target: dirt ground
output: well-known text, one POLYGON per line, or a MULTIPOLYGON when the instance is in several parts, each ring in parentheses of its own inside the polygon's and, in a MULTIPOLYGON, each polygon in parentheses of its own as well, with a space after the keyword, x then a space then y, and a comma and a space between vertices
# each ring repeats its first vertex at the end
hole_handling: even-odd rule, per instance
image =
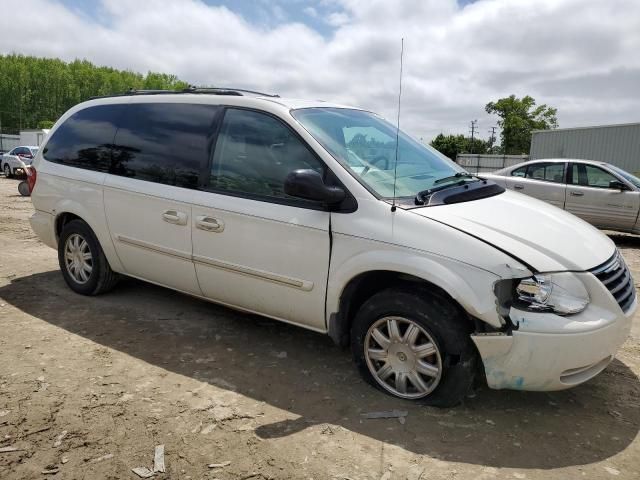
MULTIPOLYGON (((480 390, 460 407, 445 410, 417 406, 390 398, 363 383, 352 365, 350 354, 335 347, 328 337, 259 317, 247 315, 129 278, 108 295, 88 298, 74 294, 62 281, 55 251, 41 244, 30 229, 31 201, 17 194, 17 181, 0 177, 0 479, 135 479, 134 467, 153 467, 154 446, 165 445, 166 473, 156 473, 156 479, 425 479, 640 479, 640 385, 640 328, 636 320, 631 336, 607 371, 586 384, 565 392, 543 393, 480 390), (409 411, 403 424, 397 419, 365 419, 362 413, 395 409, 409 411)), ((640 237, 612 234, 634 273, 640 279, 640 237)))

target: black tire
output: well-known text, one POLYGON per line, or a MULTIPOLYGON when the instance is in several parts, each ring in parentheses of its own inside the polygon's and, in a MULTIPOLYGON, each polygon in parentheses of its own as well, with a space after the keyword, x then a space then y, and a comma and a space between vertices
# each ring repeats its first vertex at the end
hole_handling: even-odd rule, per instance
POLYGON ((112 270, 96 237, 92 230, 84 221, 78 219, 71 221, 64 225, 58 243, 58 256, 60 268, 63 276, 68 286, 77 293, 84 295, 98 295, 110 291, 116 284, 119 279, 119 275, 112 270), (91 264, 92 269, 86 281, 82 283, 75 279, 68 266, 65 257, 65 249, 67 244, 67 240, 74 235, 86 241, 91 257, 91 264))
MULTIPOLYGON (((477 366, 478 354, 470 337, 471 329, 470 325, 457 305, 443 295, 435 294, 426 288, 393 288, 382 291, 374 295, 363 304, 357 313, 351 328, 351 346, 355 362, 362 376, 372 385, 388 394, 401 398, 405 398, 383 386, 370 370, 365 355, 365 341, 372 342, 367 337, 367 333, 371 327, 382 319, 388 317, 400 317, 416 324, 423 329, 437 349, 437 357, 440 371, 439 378, 429 393, 423 394, 417 389, 415 395, 425 395, 418 398, 410 398, 411 401, 438 407, 450 407, 459 404, 472 387, 477 366)), ((378 366, 387 364, 384 359, 378 366)), ((399 374, 393 373, 395 379, 399 374)))
POLYGON ((11 168, 9 164, 5 164, 3 168, 3 173, 4 173, 6 178, 12 178, 13 174, 12 173, 11 168))
POLYGON ((23 196, 30 196, 30 190, 27 181, 21 181, 18 185, 18 189, 19 193, 23 196))

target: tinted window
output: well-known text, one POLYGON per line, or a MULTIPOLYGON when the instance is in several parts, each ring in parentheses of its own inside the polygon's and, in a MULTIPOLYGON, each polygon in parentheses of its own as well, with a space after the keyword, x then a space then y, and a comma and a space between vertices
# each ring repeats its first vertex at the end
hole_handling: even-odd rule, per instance
POLYGON ((182 187, 197 188, 200 171, 208 164, 214 130, 214 123, 219 107, 211 105, 168 103, 135 103, 129 105, 119 124, 119 128, 114 143, 111 174, 182 187))
POLYGON ((259 196, 282 198, 291 198, 284 193, 284 180, 289 173, 297 169, 313 169, 324 174, 324 166, 293 133, 283 123, 268 115, 252 111, 229 109, 225 114, 216 145, 209 186, 213 189, 259 196))
POLYGON ((110 147, 116 131, 116 122, 120 114, 124 111, 125 105, 104 105, 86 108, 72 115, 55 131, 43 150, 43 156, 49 161, 96 171, 108 172, 111 161, 110 147))
POLYGON ((513 170, 511 173, 512 176, 519 177, 525 177, 527 166, 526 166, 513 170))

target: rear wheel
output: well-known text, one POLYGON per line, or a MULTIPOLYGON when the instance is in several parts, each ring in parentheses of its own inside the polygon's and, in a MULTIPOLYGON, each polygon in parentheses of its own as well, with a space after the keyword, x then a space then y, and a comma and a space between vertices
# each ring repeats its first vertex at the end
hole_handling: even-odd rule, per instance
POLYGON ((83 220, 73 220, 63 226, 58 245, 58 257, 61 270, 64 278, 69 287, 76 292, 85 295, 97 295, 111 290, 117 282, 118 274, 112 271, 97 239, 89 226, 83 220))
POLYGON ((376 294, 364 303, 358 312, 352 326, 351 339, 354 358, 363 377, 370 383, 389 394, 401 398, 441 407, 453 406, 460 402, 472 386, 478 356, 469 335, 468 327, 458 309, 449 299, 424 290, 390 289, 376 294))
POLYGON ((9 164, 5 163, 4 168, 3 170, 6 178, 11 178, 12 176, 11 168, 9 164))

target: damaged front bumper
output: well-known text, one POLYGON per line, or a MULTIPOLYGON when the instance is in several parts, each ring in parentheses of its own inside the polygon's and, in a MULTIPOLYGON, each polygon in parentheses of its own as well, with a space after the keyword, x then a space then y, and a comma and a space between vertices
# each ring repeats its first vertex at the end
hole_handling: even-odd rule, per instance
POLYGON ((517 327, 508 333, 473 334, 472 338, 476 345, 483 361, 488 387, 496 389, 512 389, 538 391, 560 390, 572 387, 593 378, 609 364, 629 333, 633 316, 637 307, 637 300, 624 312, 603 284, 592 273, 578 273, 587 288, 591 301, 587 308, 578 314, 567 316, 522 310, 512 307, 509 312, 510 321, 517 327))

